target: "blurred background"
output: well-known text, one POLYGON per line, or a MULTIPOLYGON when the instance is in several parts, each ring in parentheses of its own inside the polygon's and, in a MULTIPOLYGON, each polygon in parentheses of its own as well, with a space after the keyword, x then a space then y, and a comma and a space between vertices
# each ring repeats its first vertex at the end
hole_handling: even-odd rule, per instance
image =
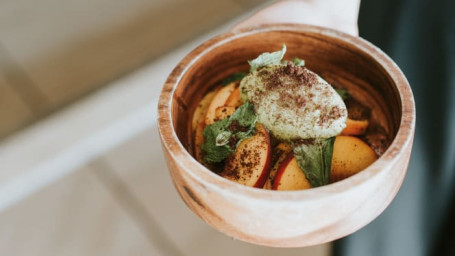
POLYGON ((455 236, 455 132, 455 24, 453 0, 386 0, 382 1, 362 0, 359 18, 360 35, 385 51, 401 68, 409 81, 414 93, 417 111, 416 135, 408 173, 398 195, 381 216, 359 231, 334 243, 305 248, 291 249, 266 248, 236 241, 214 230, 193 214, 179 198, 171 183, 160 148, 156 122, 158 97, 165 79, 179 60, 195 47, 211 37, 227 31, 235 24, 272 1, 248 0, 131 0, 127 1, 115 0, 0 0, 0 255, 32 255, 36 256, 63 255, 302 255, 322 256, 335 255, 455 255, 453 243, 455 236))
POLYGON ((265 1, 251 0, 226 0, 216 1, 194 0, 133 0, 129 1, 113 0, 69 1, 43 0, 36 1, 26 0, 2 0, 0 4, 0 114, 1 118, 0 138, 3 138, 68 105, 142 66, 146 65, 187 42, 216 29, 236 17, 250 11, 265 1))
POLYGON ((151 0, 84 0, 80 1, 32 0, 1 0, 0 5, 0 255, 278 255, 329 255, 330 244, 302 249, 271 249, 236 241, 214 230, 190 212, 177 195, 170 181, 159 145, 156 124, 156 108, 158 96, 165 79, 177 62, 193 48, 210 37, 226 31, 234 24, 270 1, 248 0, 171 0, 167 1, 151 0))

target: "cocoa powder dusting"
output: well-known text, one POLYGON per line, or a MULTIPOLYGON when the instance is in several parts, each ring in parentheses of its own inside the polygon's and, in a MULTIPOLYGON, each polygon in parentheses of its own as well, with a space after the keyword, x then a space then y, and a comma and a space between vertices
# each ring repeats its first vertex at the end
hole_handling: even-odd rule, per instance
MULTIPOLYGON (((279 99, 277 103, 284 108, 291 108, 297 107, 297 109, 303 109, 314 95, 313 93, 305 96, 295 92, 301 90, 301 86, 312 87, 319 82, 317 76, 304 67, 300 66, 295 66, 292 62, 288 62, 286 66, 282 66, 272 71, 268 70, 261 70, 259 73, 263 79, 266 91, 279 91, 279 99)), ((258 92, 254 98, 259 99, 263 96, 263 92, 258 92)))
POLYGON ((325 126, 330 126, 333 121, 340 118, 346 114, 345 112, 346 110, 345 109, 341 109, 337 106, 335 106, 329 109, 327 108, 322 108, 320 113, 321 113, 320 117, 318 121, 318 125, 320 126, 327 125, 325 126))
POLYGON ((294 140, 295 144, 300 145, 310 145, 314 144, 315 139, 314 138, 310 138, 308 139, 300 139, 294 140))
POLYGON ((245 132, 248 131, 249 128, 247 127, 241 126, 237 120, 233 120, 231 124, 230 124, 228 128, 229 130, 234 132, 235 131, 245 132))
MULTIPOLYGON (((261 163, 261 152, 264 148, 264 144, 267 145, 267 143, 259 139, 259 141, 253 141, 253 143, 249 143, 245 140, 237 149, 238 153, 232 155, 227 159, 225 167, 222 176, 228 178, 232 180, 240 181, 241 180, 246 181, 254 174, 255 168, 259 168, 261 163)), ((259 138, 251 138, 247 140, 256 140, 259 138)))

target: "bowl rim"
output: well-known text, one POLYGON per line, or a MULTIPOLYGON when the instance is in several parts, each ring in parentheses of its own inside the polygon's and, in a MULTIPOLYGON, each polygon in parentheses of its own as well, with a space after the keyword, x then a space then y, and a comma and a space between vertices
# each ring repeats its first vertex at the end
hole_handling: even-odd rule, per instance
POLYGON ((364 39, 357 37, 332 29, 311 25, 282 23, 284 24, 268 24, 231 31, 214 37, 201 44, 185 56, 176 66, 168 77, 163 87, 159 98, 158 109, 158 128, 162 146, 181 169, 207 187, 222 192, 227 190, 234 193, 254 198, 281 202, 290 201, 312 200, 328 196, 333 196, 360 186, 380 173, 384 167, 397 164, 401 149, 411 148, 415 129, 415 106, 413 94, 406 78, 396 63, 380 49, 364 39), (228 43, 232 40, 260 33, 278 31, 316 34, 326 38, 339 40, 355 48, 359 51, 373 58, 381 68, 385 70, 394 84, 400 98, 401 109, 400 124, 394 139, 385 152, 372 164, 362 171, 346 179, 327 185, 306 190, 284 191, 275 191, 248 187, 224 178, 214 173, 196 160, 185 148, 179 139, 174 129, 171 114, 174 93, 177 86, 190 67, 205 55, 209 54, 211 50, 228 43))

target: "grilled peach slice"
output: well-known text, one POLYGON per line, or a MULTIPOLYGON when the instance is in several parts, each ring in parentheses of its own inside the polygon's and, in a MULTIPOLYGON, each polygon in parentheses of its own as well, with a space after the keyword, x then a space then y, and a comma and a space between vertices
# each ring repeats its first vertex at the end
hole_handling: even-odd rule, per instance
POLYGON ((242 141, 237 148, 233 155, 231 155, 227 160, 224 169, 220 175, 228 179, 241 184, 258 188, 262 188, 267 179, 270 170, 271 154, 271 148, 269 135, 263 124, 257 124, 255 130, 255 134, 249 138, 242 141))

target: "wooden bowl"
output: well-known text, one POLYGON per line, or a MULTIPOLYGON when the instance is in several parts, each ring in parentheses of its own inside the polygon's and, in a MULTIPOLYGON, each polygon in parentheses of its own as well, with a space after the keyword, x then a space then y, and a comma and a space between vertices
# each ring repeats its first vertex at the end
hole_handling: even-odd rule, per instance
POLYGON ((216 229, 234 238, 256 244, 279 247, 293 247, 308 246, 328 242, 352 233, 369 223, 389 205, 402 184, 408 165, 414 135, 415 115, 413 96, 406 79, 395 63, 379 49, 362 39, 329 29, 306 25, 278 24, 258 27, 220 35, 202 44, 186 56, 176 67, 165 82, 159 101, 159 130, 165 158, 174 184, 182 198, 191 210, 216 229), (205 93, 220 80, 235 72, 248 70, 247 60, 251 60, 263 52, 281 49, 284 42, 288 49, 285 59, 299 57, 304 59, 308 68, 319 74, 329 82, 346 88, 358 99, 372 108, 374 119, 383 126, 393 141, 383 155, 369 167, 354 176, 329 185, 302 191, 272 191, 247 187, 227 180, 210 171, 192 157, 192 145, 191 120, 194 109, 205 93))

